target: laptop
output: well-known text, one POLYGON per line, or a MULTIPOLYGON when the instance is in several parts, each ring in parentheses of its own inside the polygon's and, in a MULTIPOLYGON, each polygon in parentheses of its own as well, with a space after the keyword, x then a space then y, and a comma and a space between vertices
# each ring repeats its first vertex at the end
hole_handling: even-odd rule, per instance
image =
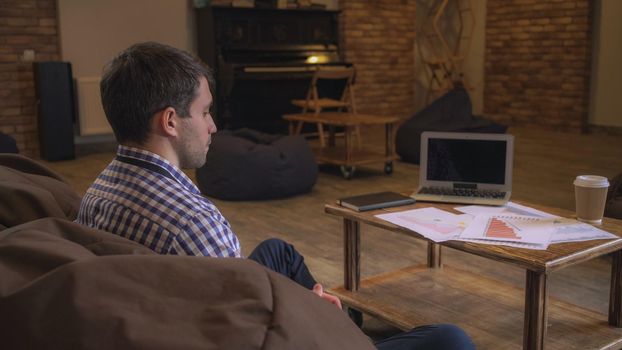
POLYGON ((512 184, 514 140, 513 135, 502 134, 444 132, 423 132, 421 139, 420 174, 419 188, 411 196, 418 201, 457 203, 485 205, 505 205, 511 196, 512 184))

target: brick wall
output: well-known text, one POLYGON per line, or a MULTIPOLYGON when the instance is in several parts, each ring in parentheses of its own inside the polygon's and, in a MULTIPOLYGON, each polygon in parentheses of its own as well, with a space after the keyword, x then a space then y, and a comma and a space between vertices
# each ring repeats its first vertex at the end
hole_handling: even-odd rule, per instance
POLYGON ((591 7, 589 0, 487 0, 484 112, 487 117, 510 125, 535 126, 576 132, 584 129, 587 120, 589 97, 591 7))
POLYGON ((414 110, 414 86, 415 82, 414 65, 415 9, 415 0, 381 0, 377 1, 359 0, 340 0, 342 47, 347 61, 354 63, 357 69, 357 75, 355 89, 358 112, 373 113, 408 117, 414 110))
MULTIPOLYGON (((488 117, 511 125, 540 126, 573 131, 583 128, 587 119, 589 95, 591 9, 589 0, 487 0, 487 6, 484 108, 488 117)), ((343 48, 346 59, 358 67, 356 90, 358 107, 361 112, 384 114, 408 117, 414 110, 414 74, 415 0, 340 0, 343 48)), ((58 60, 60 55, 55 0, 1 0, 0 5, 0 130, 14 137, 22 153, 31 156, 39 156, 32 71, 32 63, 23 61, 21 55, 25 49, 35 49, 37 61, 58 60)))
POLYGON ((0 5, 0 131, 10 135, 15 138, 21 153, 30 156, 39 157, 39 152, 35 105, 35 98, 32 63, 22 60, 23 51, 27 49, 35 50, 35 61, 59 60, 59 49, 55 0, 1 0, 0 5))

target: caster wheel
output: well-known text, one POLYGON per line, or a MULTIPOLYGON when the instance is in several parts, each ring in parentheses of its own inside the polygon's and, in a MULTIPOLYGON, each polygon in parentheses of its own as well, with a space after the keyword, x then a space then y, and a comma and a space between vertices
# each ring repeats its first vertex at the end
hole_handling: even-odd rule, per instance
POLYGON ((387 162, 385 163, 384 172, 387 174, 392 174, 393 170, 393 162, 387 162))
POLYGON ((353 322, 360 328, 362 327, 363 323, 363 315, 361 311, 348 307, 347 306, 347 311, 348 315, 353 322))
POLYGON ((343 165, 339 167, 341 168, 340 169, 344 178, 349 179, 347 180, 351 179, 356 169, 356 167, 354 166, 347 166, 343 165))

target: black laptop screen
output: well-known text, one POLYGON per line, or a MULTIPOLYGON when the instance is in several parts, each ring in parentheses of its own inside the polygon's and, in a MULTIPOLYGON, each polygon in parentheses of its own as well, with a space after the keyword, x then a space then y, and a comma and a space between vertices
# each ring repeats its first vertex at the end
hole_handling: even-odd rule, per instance
POLYGON ((471 183, 504 184, 506 168, 506 151, 507 145, 506 141, 500 140, 449 139, 431 138, 428 142, 428 152, 427 179, 434 181, 447 181, 471 183))

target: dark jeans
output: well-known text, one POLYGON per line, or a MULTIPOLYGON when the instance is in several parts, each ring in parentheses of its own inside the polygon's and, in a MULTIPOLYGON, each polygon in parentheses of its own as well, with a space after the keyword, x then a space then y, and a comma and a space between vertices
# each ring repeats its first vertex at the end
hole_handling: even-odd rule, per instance
POLYGON ((454 325, 448 324, 436 324, 417 327, 413 329, 375 343, 378 350, 474 350, 475 346, 467 334, 460 328, 454 325))
POLYGON ((312 289, 316 282, 304 262, 304 257, 295 249, 293 245, 287 243, 279 239, 272 238, 264 241, 259 244, 247 258, 253 260, 266 267, 287 277, 302 286, 308 289, 312 289))
MULTIPOLYGON (((466 333, 456 326, 447 324, 421 326, 399 334, 376 343, 377 349, 382 350, 472 350, 476 348, 466 333)), ((308 289, 312 289, 316 282, 304 262, 304 258, 293 246, 279 239, 269 239, 260 243, 248 257, 262 265, 285 276, 308 289)))

